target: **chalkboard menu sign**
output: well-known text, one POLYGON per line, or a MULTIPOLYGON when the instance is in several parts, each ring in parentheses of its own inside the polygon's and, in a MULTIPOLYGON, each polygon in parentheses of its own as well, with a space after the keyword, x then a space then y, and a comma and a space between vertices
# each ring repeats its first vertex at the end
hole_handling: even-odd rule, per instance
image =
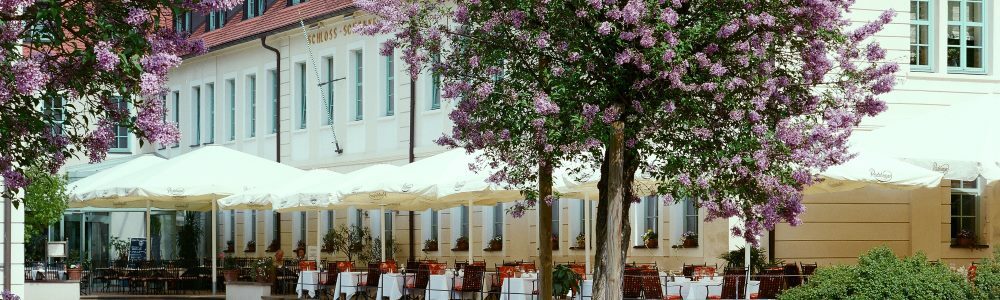
POLYGON ((129 261, 138 261, 146 259, 147 243, 146 238, 131 238, 129 250, 129 261))

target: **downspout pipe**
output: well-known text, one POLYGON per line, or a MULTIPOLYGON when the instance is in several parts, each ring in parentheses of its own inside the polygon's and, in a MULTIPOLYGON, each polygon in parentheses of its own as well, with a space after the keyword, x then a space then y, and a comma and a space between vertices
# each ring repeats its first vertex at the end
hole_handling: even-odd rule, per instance
POLYGON ((262 47, 274 53, 275 55, 276 70, 275 75, 275 94, 276 99, 274 119, 276 131, 275 137, 276 141, 275 147, 276 151, 276 162, 281 162, 281 149, 280 147, 281 141, 280 106, 281 108, 280 89, 280 85, 281 79, 280 75, 281 65, 281 52, 277 49, 267 44, 266 41, 267 35, 261 35, 260 40, 262 47))
MULTIPOLYGON (((266 42, 267 34, 261 35, 260 40, 262 47, 274 53, 276 66, 275 70, 275 85, 274 89, 275 93, 275 103, 273 121, 275 125, 275 136, 276 142, 275 146, 276 152, 276 162, 281 163, 281 133, 280 114, 281 100, 280 96, 281 70, 281 52, 277 49, 267 44, 266 42)), ((275 219, 274 221, 277 234, 275 234, 274 238, 280 241, 281 223, 280 221, 281 217, 281 213, 275 213, 275 219)))

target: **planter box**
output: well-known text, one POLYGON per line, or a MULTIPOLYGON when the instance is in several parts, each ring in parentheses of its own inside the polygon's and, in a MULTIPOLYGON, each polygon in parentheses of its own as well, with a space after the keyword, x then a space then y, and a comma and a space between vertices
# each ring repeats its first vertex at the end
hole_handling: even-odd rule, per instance
POLYGON ((238 281, 236 282, 232 282, 226 283, 226 299, 229 300, 258 299, 262 299, 262 297, 271 296, 271 283, 244 282, 238 281))

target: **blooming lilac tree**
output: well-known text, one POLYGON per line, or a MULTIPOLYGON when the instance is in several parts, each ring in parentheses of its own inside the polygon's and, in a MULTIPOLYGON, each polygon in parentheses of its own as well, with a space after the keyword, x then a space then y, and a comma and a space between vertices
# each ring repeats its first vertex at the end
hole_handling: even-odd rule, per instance
POLYGON ((145 142, 171 144, 178 140, 179 134, 175 124, 166 123, 163 101, 167 71, 181 63, 181 56, 205 52, 203 44, 169 28, 172 13, 191 11, 203 12, 232 8, 239 0, 156 0, 102 1, 8 0, 0 2, 0 63, 8 67, 0 68, 0 138, 0 170, 5 186, 4 195, 9 197, 28 184, 24 171, 34 166, 55 173, 69 157, 85 153, 92 163, 103 160, 111 144, 116 126, 122 126, 132 131, 145 142))
POLYGON ((435 74, 444 75, 445 96, 455 100, 454 130, 438 143, 486 152, 485 165, 498 169, 491 179, 531 190, 544 190, 545 172, 531 172, 538 165, 556 166, 569 158, 600 166, 601 174, 594 298, 620 299, 623 266, 629 243, 628 203, 638 199, 631 188, 637 169, 661 181, 657 189, 666 204, 688 197, 706 210, 708 219, 739 217, 743 224, 731 232, 756 244, 759 235, 779 222, 800 223, 802 189, 816 180, 816 173, 850 158, 846 140, 863 117, 876 115, 886 108, 877 96, 891 90, 897 65, 885 61, 885 49, 865 41, 891 19, 893 11, 854 29, 845 15, 853 0, 718 0, 710 1, 678 0, 459 1, 359 0, 360 7, 380 17, 380 22, 357 28, 367 34, 391 34, 382 51, 401 48, 413 76, 429 65, 435 74))

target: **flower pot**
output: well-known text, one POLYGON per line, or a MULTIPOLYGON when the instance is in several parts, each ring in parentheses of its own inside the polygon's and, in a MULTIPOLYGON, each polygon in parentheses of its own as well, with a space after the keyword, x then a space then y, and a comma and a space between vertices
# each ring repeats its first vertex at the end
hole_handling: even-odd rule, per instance
POLYGON ((578 240, 576 243, 576 248, 585 248, 586 245, 585 240, 578 240))
POLYGON ((238 281, 238 270, 224 270, 223 272, 224 278, 226 283, 238 281))
POLYGON ((683 242, 683 246, 686 248, 690 248, 697 247, 698 245, 697 240, 693 239, 685 239, 683 242))
POLYGON ((956 239, 956 242, 958 246, 967 247, 971 247, 975 244, 975 240, 973 238, 965 237, 961 237, 956 239))
POLYGON ((80 280, 82 277, 82 269, 78 268, 67 269, 67 274, 69 278, 69 280, 80 280))
POLYGON ((488 246, 489 248, 489 250, 497 251, 502 250, 502 243, 497 241, 490 241, 488 246))
POLYGON ((657 240, 653 239, 647 239, 649 240, 645 240, 644 243, 646 248, 657 248, 658 245, 657 240))

